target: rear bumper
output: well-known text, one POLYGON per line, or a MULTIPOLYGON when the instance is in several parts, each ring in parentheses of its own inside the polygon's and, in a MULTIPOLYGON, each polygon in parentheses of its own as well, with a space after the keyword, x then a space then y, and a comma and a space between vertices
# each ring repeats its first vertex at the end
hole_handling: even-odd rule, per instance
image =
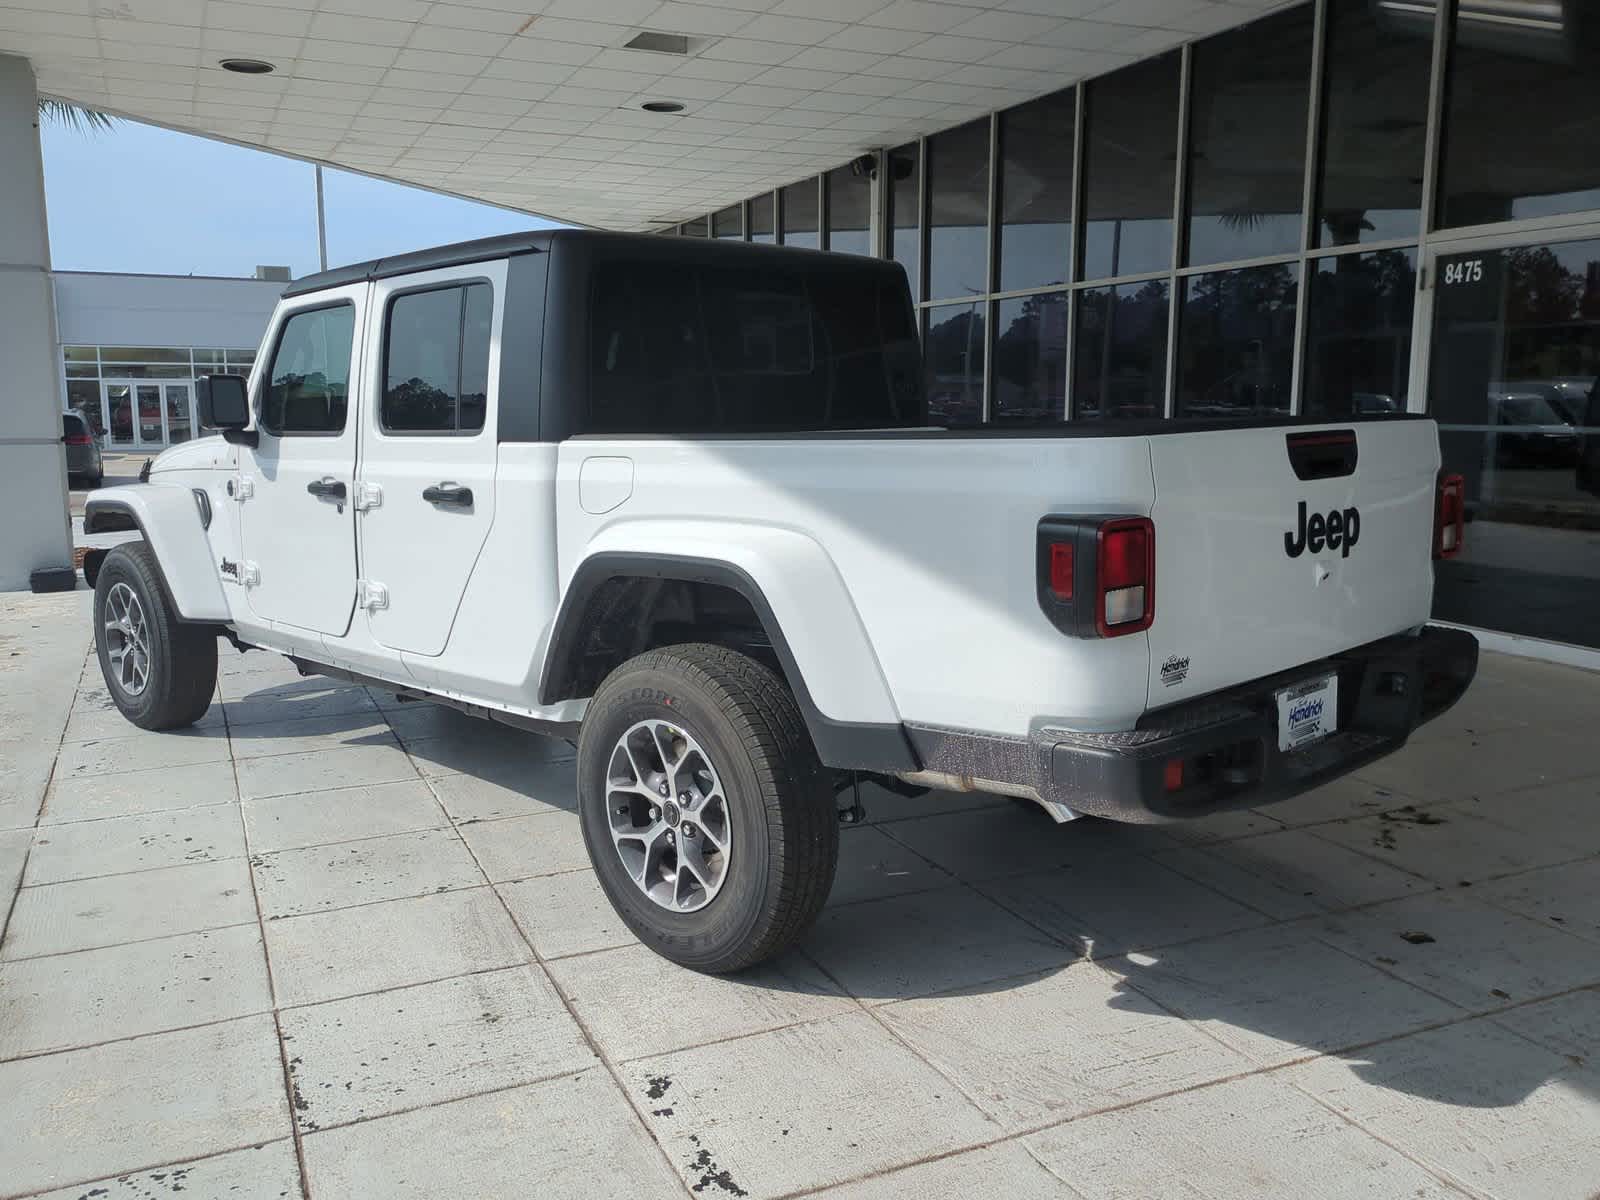
POLYGON ((980 779, 1025 785, 1052 806, 1064 806, 1076 813, 1136 823, 1162 822, 1278 800, 1321 785, 1402 747, 1415 727, 1443 713, 1460 698, 1476 673, 1478 641, 1467 632, 1428 626, 1418 634, 1390 638, 1198 700, 1147 712, 1133 731, 1100 734, 1044 729, 1027 739, 997 739, 912 727, 912 738, 928 767, 980 779), (1279 751, 1275 692, 1335 672, 1339 678, 1338 731, 1304 749, 1279 751), (1166 769, 1176 759, 1184 764, 1182 786, 1169 791, 1166 769))

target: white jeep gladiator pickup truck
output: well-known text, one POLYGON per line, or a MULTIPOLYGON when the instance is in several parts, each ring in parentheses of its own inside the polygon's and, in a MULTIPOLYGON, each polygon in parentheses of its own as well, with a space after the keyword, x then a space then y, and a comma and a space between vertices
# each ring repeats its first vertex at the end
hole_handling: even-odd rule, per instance
POLYGON ((214 375, 199 386, 201 424, 222 432, 163 452, 145 483, 92 493, 85 528, 142 534, 93 563, 97 649, 112 698, 134 724, 152 730, 191 725, 212 703, 219 639, 288 656, 304 671, 357 681, 577 742, 578 814, 595 871, 614 907, 647 946, 696 970, 732 971, 779 953, 817 916, 836 870, 840 797, 865 775, 900 789, 979 789, 1033 801, 1055 816, 1159 822, 1262 802, 1323 783, 1393 750, 1461 695, 1477 668, 1472 636, 1429 625, 1434 561, 1461 544, 1460 481, 1440 478, 1436 425, 1403 415, 1341 422, 1116 422, 952 429, 929 427, 913 307, 900 266, 872 259, 752 245, 559 230, 478 241, 340 268, 291 284, 276 308, 250 378, 214 375))

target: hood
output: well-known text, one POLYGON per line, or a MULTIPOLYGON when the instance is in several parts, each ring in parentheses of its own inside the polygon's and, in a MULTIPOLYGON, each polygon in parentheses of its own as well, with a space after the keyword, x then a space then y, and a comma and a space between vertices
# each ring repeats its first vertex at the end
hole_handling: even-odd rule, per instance
POLYGON ((218 434, 197 439, 168 448, 156 457, 151 470, 151 474, 177 470, 211 470, 232 469, 236 459, 236 449, 218 434))

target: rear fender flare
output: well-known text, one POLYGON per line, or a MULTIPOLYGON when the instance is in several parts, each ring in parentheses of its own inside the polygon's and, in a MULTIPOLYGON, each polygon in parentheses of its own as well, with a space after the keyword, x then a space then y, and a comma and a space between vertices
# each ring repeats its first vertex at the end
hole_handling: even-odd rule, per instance
POLYGON ((731 588, 750 602, 774 650, 824 763, 833 767, 885 771, 918 769, 918 760, 905 735, 894 700, 844 582, 830 558, 813 539, 786 529, 717 523, 688 523, 670 528, 654 521, 614 524, 591 542, 565 582, 542 671, 540 698, 546 705, 566 698, 564 685, 582 639, 588 602, 603 582, 620 577, 662 578, 700 581, 731 588))
POLYGON ((151 547, 157 559, 169 595, 180 617, 187 622, 226 623, 232 618, 194 491, 190 487, 167 484, 136 484, 91 492, 85 503, 84 531, 90 533, 137 530, 151 547))

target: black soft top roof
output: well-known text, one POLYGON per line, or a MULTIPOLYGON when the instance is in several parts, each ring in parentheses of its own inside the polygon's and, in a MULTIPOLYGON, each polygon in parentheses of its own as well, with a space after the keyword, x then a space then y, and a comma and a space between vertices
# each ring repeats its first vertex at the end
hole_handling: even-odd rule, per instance
POLYGON ((302 277, 285 287, 282 296, 292 297, 347 284, 523 254, 548 252, 553 240, 582 242, 597 250, 603 248, 607 258, 636 256, 647 260, 680 259, 685 262, 703 262, 710 257, 767 256, 778 255, 791 261, 794 256, 806 256, 834 265, 849 261, 859 267, 879 266, 898 270, 894 262, 863 257, 826 254, 817 251, 733 241, 595 230, 557 229, 521 232, 461 242, 357 263, 302 277))

